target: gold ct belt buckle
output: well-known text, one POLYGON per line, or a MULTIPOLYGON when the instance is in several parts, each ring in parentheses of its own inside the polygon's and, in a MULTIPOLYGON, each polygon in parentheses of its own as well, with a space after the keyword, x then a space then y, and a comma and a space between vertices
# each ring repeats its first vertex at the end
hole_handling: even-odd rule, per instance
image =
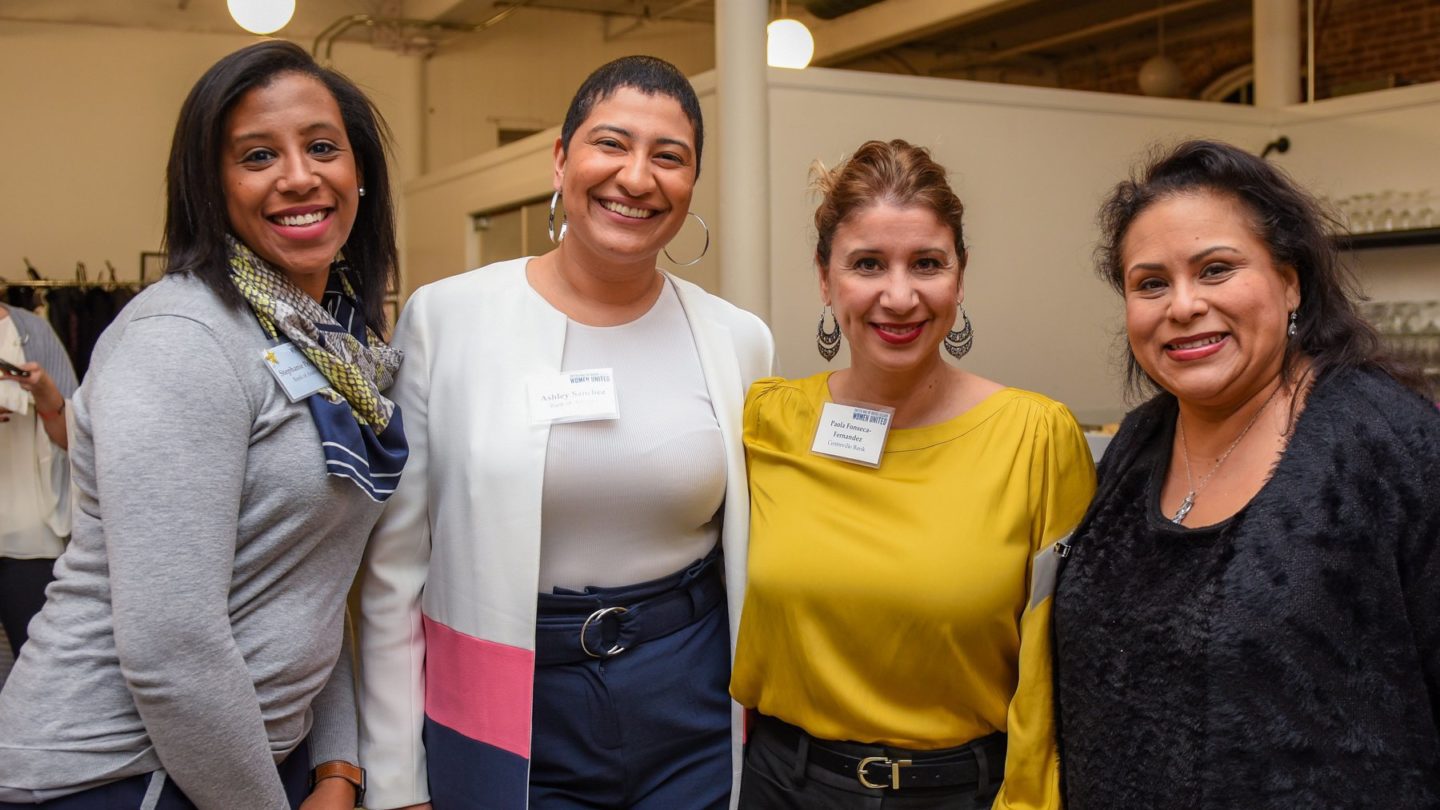
POLYGON ((900 768, 912 765, 912 761, 907 759, 895 760, 880 756, 874 756, 861 759, 857 767, 857 779, 865 787, 872 789, 882 789, 887 787, 898 790, 900 786, 900 768), (891 779, 889 786, 883 783, 872 783, 867 777, 866 770, 868 766, 876 762, 890 767, 891 779))
POLYGON ((618 606, 612 606, 597 610, 588 617, 582 625, 580 633, 580 647, 585 654, 593 658, 608 658, 625 651, 626 648, 617 644, 602 653, 593 652, 587 645, 585 636, 589 626, 594 622, 602 619, 609 615, 617 615, 627 613, 627 608, 618 606))

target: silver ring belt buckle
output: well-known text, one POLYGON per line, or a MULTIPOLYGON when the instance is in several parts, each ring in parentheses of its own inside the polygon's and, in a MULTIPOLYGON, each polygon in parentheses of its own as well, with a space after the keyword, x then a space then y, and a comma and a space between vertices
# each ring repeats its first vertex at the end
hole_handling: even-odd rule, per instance
POLYGON ((607 616, 624 614, 628 612, 628 608, 617 606, 612 606, 599 609, 588 616, 582 625, 579 636, 579 641, 581 649, 587 656, 598 659, 609 658, 624 652, 626 648, 617 643, 608 650, 601 653, 594 652, 588 646, 586 640, 586 633, 592 623, 603 619, 607 616))
POLYGON ((911 765, 913 761, 906 759, 894 760, 880 756, 872 756, 861 759, 856 769, 858 780, 862 786, 872 789, 890 788, 896 790, 900 789, 900 768, 911 765), (871 782, 868 777, 866 771, 869 766, 876 763, 889 767, 891 779, 890 784, 871 782))

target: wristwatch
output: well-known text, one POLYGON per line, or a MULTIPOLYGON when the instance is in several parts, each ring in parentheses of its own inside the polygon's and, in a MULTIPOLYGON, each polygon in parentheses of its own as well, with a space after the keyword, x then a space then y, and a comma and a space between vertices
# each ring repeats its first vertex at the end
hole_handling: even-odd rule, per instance
POLYGON ((321 780, 327 778, 341 778, 353 785, 356 791, 355 806, 362 806, 366 788, 366 778, 364 769, 354 764, 340 760, 335 760, 320 764, 311 771, 310 785, 311 789, 321 780))

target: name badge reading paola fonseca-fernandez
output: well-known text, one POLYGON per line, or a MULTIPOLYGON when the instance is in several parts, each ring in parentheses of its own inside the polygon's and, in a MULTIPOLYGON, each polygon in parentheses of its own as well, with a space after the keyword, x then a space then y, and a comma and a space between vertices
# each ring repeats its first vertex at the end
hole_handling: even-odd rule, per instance
POLYGON ((874 468, 879 468, 893 413, 891 408, 875 408, 858 405, 827 402, 823 406, 812 447, 812 453, 874 468))
POLYGON ((528 383, 529 407, 532 424, 561 423, 617 419, 619 414, 613 370, 608 368, 564 372, 531 378, 528 383))
POLYGON ((291 402, 297 402, 312 395, 330 384, 324 376, 293 343, 282 342, 261 351, 263 361, 291 402))

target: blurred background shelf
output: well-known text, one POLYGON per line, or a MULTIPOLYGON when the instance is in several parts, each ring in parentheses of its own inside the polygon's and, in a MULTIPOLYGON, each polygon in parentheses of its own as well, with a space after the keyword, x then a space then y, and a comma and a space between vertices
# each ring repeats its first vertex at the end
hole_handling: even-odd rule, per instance
POLYGON ((1440 226, 1429 228, 1382 231, 1350 234, 1336 237, 1337 244, 1342 250, 1359 250, 1377 248, 1429 245, 1440 245, 1440 226))

